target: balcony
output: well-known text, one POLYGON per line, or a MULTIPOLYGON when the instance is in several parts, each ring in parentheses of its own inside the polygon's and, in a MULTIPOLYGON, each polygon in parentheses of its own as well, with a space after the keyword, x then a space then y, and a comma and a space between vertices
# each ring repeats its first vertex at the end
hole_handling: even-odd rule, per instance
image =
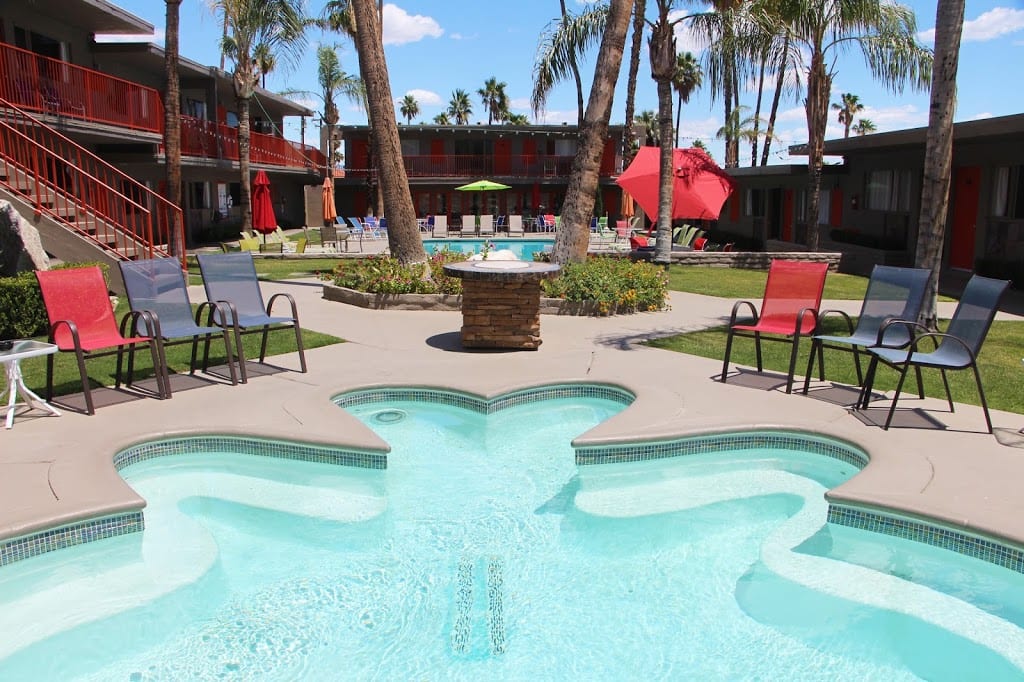
MULTIPOLYGON (((408 178, 477 178, 481 177, 514 179, 519 178, 533 180, 542 178, 567 179, 571 172, 574 157, 549 155, 528 154, 522 155, 497 156, 493 155, 441 155, 407 156, 402 157, 408 178)), ((346 168, 346 177, 354 178, 365 177, 371 172, 364 168, 346 168)))
MULTIPOLYGON (((182 115, 181 136, 182 156, 239 161, 239 150, 237 128, 223 124, 182 115)), ((323 168, 327 164, 324 155, 316 148, 271 135, 252 132, 250 142, 250 159, 252 163, 262 165, 312 169, 323 168)))
POLYGON ((0 97, 25 110, 146 132, 161 134, 163 129, 163 109, 159 92, 155 89, 65 62, 35 54, 8 44, 0 43, 0 97))

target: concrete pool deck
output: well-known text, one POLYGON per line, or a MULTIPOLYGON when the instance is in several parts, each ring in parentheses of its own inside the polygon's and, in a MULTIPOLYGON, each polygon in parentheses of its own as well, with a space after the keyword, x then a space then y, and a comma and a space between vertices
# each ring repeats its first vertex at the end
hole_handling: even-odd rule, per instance
MULTIPOLYGON (((59 418, 20 408, 13 430, 0 432, 0 541, 74 521, 140 508, 144 502, 122 481, 112 465, 113 454, 132 444, 184 434, 231 434, 376 449, 387 447, 376 435, 329 400, 340 392, 372 386, 409 385, 451 388, 487 397, 538 384, 586 381, 620 385, 637 395, 634 405, 586 434, 589 443, 653 440, 726 431, 780 428, 818 433, 848 441, 868 452, 872 462, 858 475, 829 493, 834 501, 875 506, 1024 545, 1024 448, 1024 415, 992 411, 995 435, 986 434, 981 408, 961 404, 951 415, 942 400, 902 399, 891 430, 882 431, 888 401, 859 414, 849 410, 857 391, 815 381, 810 396, 785 395, 783 375, 732 369, 727 384, 716 381, 722 362, 644 347, 640 341, 725 323, 732 305, 730 300, 673 292, 669 311, 605 318, 542 316, 542 345, 538 351, 468 351, 460 348, 460 312, 375 311, 323 300, 321 282, 307 279, 263 284, 265 296, 284 291, 296 297, 302 327, 343 337, 349 342, 306 351, 310 372, 299 374, 297 354, 271 357, 272 368, 250 362, 250 383, 234 387, 198 376, 173 375, 174 398, 164 401, 126 395, 107 388, 95 392, 98 413, 91 417, 66 410, 59 418)), ((857 312, 859 300, 824 304, 857 312)), ((202 289, 193 287, 193 300, 204 300, 202 289)), ((81 395, 64 398, 72 406, 81 395)), ((1001 312, 1002 319, 1023 319, 1001 312)), ((941 303, 945 315, 953 304, 941 303)))

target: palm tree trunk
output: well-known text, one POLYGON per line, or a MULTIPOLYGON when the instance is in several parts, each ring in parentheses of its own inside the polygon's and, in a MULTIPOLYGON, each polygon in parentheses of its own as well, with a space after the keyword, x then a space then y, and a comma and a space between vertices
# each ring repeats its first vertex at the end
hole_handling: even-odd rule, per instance
MULTIPOLYGON (((182 202, 181 171, 181 135, 180 88, 178 68, 179 56, 179 17, 181 0, 166 0, 165 39, 165 54, 164 141, 166 172, 166 199, 174 205, 180 207, 182 202)), ((185 245, 178 243, 184 226, 172 224, 168 226, 168 252, 173 256, 178 256, 183 252, 185 245)))
POLYGON ((677 103, 676 120, 675 124, 674 147, 679 147, 679 131, 681 120, 681 113, 683 102, 682 93, 680 92, 678 96, 677 103))
POLYGON ((937 317, 936 302, 947 214, 952 162, 953 119, 956 100, 956 84, 960 43, 965 10, 965 0, 938 0, 936 14, 934 60, 931 88, 929 120, 926 142, 921 206, 915 262, 916 266, 931 270, 928 293, 921 314, 921 321, 931 328, 936 328, 937 317))
POLYGON ((831 80, 826 70, 823 55, 815 52, 812 56, 807 81, 807 92, 806 113, 808 129, 808 167, 809 175, 807 208, 808 214, 806 218, 807 224, 806 245, 812 252, 817 250, 819 241, 818 217, 823 159, 823 148, 828 112, 831 84, 831 80))
POLYGON ((786 72, 787 55, 789 48, 789 39, 788 34, 785 38, 781 57, 779 62, 775 90, 769 118, 761 160, 761 166, 766 166, 768 162, 770 146, 774 135, 775 124, 786 72))
POLYGON ((623 130, 622 147, 622 154, 624 166, 628 166, 632 159, 632 128, 635 115, 635 94, 640 58, 644 28, 644 17, 646 9, 646 0, 633 0, 633 24, 625 108, 625 125, 623 130))
POLYGON ((753 118, 753 133, 751 137, 751 167, 755 167, 757 163, 760 120, 760 113, 762 104, 765 70, 767 57, 767 53, 763 52, 761 57, 759 69, 758 84, 758 88, 754 113, 753 118))
POLYGON ((595 68, 595 74, 563 207, 561 227, 557 233, 552 259, 557 263, 579 262, 586 258, 589 242, 589 225, 594 208, 600 169, 614 97, 614 89, 618 78, 625 46, 625 37, 629 24, 631 0, 610 0, 608 17, 595 68))
POLYGON ((350 0, 358 27, 356 40, 360 69, 366 88, 367 113, 374 132, 372 145, 379 171, 379 185, 383 203, 387 211, 389 248, 393 256, 402 264, 422 263, 427 259, 416 221, 416 217, 402 156, 397 122, 391 92, 388 71, 383 49, 377 14, 372 0, 350 0))
MULTIPOLYGON (((659 203, 654 262, 668 265, 671 260, 672 209, 673 186, 675 177, 672 166, 674 148, 667 144, 662 144, 660 148, 659 203)), ((662 77, 657 82, 657 89, 659 105, 659 126, 662 139, 671 138, 672 114, 672 102, 671 81, 662 77)))
POLYGON ((251 94, 247 95, 239 94, 237 98, 239 121, 238 133, 240 177, 240 207, 242 219, 241 231, 247 231, 252 229, 251 183, 251 168, 250 155, 251 147, 250 112, 251 94))

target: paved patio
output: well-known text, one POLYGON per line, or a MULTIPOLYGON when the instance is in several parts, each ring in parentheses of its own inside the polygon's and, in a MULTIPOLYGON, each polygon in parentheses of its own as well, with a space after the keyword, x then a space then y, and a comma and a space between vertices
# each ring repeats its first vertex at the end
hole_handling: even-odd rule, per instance
MULTIPOLYGON (((829 435, 857 444, 871 455, 871 465, 830 494, 836 499, 873 504, 1003 538, 1024 545, 1024 500, 1019 491, 1024 475, 1024 415, 993 411, 996 435, 985 433, 980 407, 960 406, 950 415, 943 401, 905 399, 890 431, 880 429, 888 403, 857 415, 844 406, 855 398, 853 389, 818 383, 810 396, 785 395, 783 376, 734 370, 726 384, 716 381, 721 362, 643 347, 642 340, 724 323, 732 301, 672 292, 670 311, 606 318, 542 317, 542 348, 533 352, 467 352, 459 344, 459 312, 373 311, 322 300, 322 284, 314 279, 264 284, 265 295, 286 291, 296 297, 303 327, 344 337, 347 343, 307 351, 310 373, 299 374, 296 354, 274 357, 270 368, 250 363, 250 382, 236 387, 199 376, 172 376, 175 393, 171 401, 131 397, 108 388, 97 392, 97 415, 90 417, 67 410, 60 418, 20 410, 13 430, 0 432, 0 538, 9 538, 74 520, 140 507, 144 502, 121 480, 110 462, 114 453, 129 445, 176 434, 217 433, 253 435, 368 448, 387 448, 377 436, 329 400, 346 389, 379 385, 421 385, 447 387, 489 396, 536 384, 581 381, 610 382, 631 390, 638 396, 633 406, 587 433, 582 440, 592 443, 662 438, 728 430, 784 427, 829 435)), ((829 302, 826 307, 842 307, 855 313, 860 302, 829 302)), ((203 300, 202 288, 193 288, 193 300, 203 300)))

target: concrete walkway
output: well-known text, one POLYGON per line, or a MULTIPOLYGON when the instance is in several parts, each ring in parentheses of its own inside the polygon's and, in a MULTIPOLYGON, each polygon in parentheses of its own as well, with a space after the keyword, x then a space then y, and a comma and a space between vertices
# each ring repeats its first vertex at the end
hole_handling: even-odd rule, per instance
MULTIPOLYGON (((61 418, 20 410, 13 430, 0 433, 0 538, 10 538, 66 522, 138 507, 144 503, 119 477, 110 462, 114 453, 126 446, 175 434, 218 433, 253 435, 368 448, 387 448, 379 438, 329 400, 348 389, 379 385, 416 385, 446 387, 491 396, 516 388, 559 382, 591 381, 618 384, 636 393, 636 403, 579 439, 591 443, 643 440, 738 429, 787 428, 825 434, 857 444, 871 455, 871 465, 830 494, 836 499, 877 505, 1000 537, 1024 545, 1024 449, 1024 415, 992 412, 997 434, 986 434, 980 407, 961 406, 951 415, 942 401, 906 398, 890 431, 881 430, 888 402, 859 414, 846 408, 857 395, 853 389, 817 383, 810 396, 784 394, 784 376, 733 369, 727 384, 717 381, 721 362, 641 346, 643 340, 724 323, 732 301, 673 292, 669 311, 608 318, 542 317, 543 346, 536 352, 467 352, 459 346, 460 312, 373 311, 325 301, 318 280, 264 283, 265 296, 287 291, 297 299, 303 327, 343 337, 349 342, 308 351, 309 373, 299 374, 296 354, 271 358, 274 367, 250 363, 250 383, 236 387, 200 376, 172 376, 175 393, 170 401, 142 398, 107 389, 97 392, 97 415, 90 417, 67 410, 61 418)), ((860 302, 826 303, 856 312, 860 302)), ((192 300, 204 300, 201 288, 194 288, 192 300)), ((61 402, 80 405, 80 395, 61 402)), ((1012 378, 986 377, 989 382, 1012 378)))

